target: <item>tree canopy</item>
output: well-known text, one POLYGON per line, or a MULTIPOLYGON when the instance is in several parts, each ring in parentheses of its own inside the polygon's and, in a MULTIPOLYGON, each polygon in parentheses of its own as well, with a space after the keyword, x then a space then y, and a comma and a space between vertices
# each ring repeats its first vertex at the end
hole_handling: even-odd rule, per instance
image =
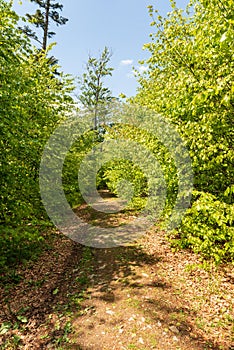
POLYGON ((63 5, 59 3, 54 0, 29 0, 39 6, 39 9, 36 10, 35 14, 26 14, 26 18, 30 24, 42 30, 42 39, 39 38, 36 32, 31 29, 27 24, 22 28, 21 28, 24 33, 31 38, 37 41, 41 46, 43 50, 46 50, 48 38, 52 38, 56 33, 50 30, 50 19, 58 26, 65 25, 68 19, 62 16, 60 16, 59 11, 62 11, 63 5))
POLYGON ((100 121, 100 114, 101 109, 100 107, 113 99, 110 89, 104 85, 104 79, 107 77, 112 75, 113 68, 109 67, 108 66, 110 60, 112 55, 110 50, 106 46, 99 57, 92 57, 90 54, 88 60, 86 64, 85 71, 82 76, 79 80, 80 93, 78 98, 84 108, 94 112, 94 129, 97 128, 100 121))

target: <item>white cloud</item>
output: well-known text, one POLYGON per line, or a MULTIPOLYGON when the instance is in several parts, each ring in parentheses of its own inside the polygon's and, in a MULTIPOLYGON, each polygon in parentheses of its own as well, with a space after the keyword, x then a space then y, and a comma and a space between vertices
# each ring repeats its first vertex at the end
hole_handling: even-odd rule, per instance
POLYGON ((127 78, 134 78, 138 76, 139 74, 143 74, 145 72, 150 68, 147 66, 141 65, 143 66, 138 66, 130 71, 127 75, 126 73, 127 78))
POLYGON ((133 64, 133 60, 131 59, 127 59, 125 60, 121 60, 120 64, 122 65, 126 65, 124 66, 129 65, 133 64))
POLYGON ((142 65, 144 66, 139 66, 138 69, 140 73, 143 73, 147 71, 148 70, 148 66, 146 66, 142 65))

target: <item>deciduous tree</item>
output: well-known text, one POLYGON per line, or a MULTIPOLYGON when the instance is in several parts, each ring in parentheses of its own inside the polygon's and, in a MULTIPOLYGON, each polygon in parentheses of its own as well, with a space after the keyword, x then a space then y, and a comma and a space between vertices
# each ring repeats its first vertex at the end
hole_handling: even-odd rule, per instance
POLYGON ((1 19, 0 24, 0 79, 1 83, 0 104, 0 131, 1 135, 0 146, 1 200, 0 257, 0 267, 23 257, 30 252, 30 248, 38 242, 40 236, 38 229, 41 224, 47 222, 47 217, 42 205, 39 190, 39 172, 40 160, 44 146, 56 126, 69 110, 72 101, 70 94, 72 87, 71 80, 61 75, 59 80, 54 78, 54 72, 57 66, 51 66, 44 52, 39 53, 35 61, 35 54, 28 38, 26 38, 18 28, 18 16, 6 1, 0 0, 1 19))
POLYGON ((109 88, 104 86, 104 79, 107 77, 112 75, 113 68, 109 67, 108 66, 110 60, 112 55, 110 50, 106 46, 103 51, 98 58, 90 56, 86 65, 86 70, 82 77, 79 80, 80 89, 79 100, 84 107, 90 110, 94 113, 94 129, 96 130, 98 127, 100 117, 99 113, 101 108, 100 107, 105 105, 105 104, 113 99, 111 92, 109 88))
POLYGON ((149 5, 149 12, 154 30, 151 36, 152 41, 144 46, 152 54, 147 63, 149 67, 148 75, 139 78, 140 86, 135 102, 153 109, 162 114, 172 122, 182 135, 189 149, 193 164, 195 179, 194 203, 183 222, 179 235, 182 246, 191 246, 197 251, 201 251, 208 256, 213 256, 216 261, 228 256, 234 256, 233 225, 233 183, 234 171, 233 139, 234 135, 233 126, 234 103, 233 99, 234 61, 234 48, 233 44, 234 30, 233 23, 234 19, 233 8, 234 4, 233 0, 223 1, 192 0, 187 14, 176 7, 176 2, 171 0, 172 10, 165 19, 161 17, 153 7, 149 5))

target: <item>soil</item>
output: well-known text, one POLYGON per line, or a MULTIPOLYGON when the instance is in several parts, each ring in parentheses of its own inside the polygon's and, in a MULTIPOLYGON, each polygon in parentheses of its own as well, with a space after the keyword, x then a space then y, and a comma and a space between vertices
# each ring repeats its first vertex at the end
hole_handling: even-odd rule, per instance
MULTIPOLYGON (((187 350, 216 349, 229 350, 234 349, 234 315, 233 311, 234 295, 234 274, 231 264, 217 267, 207 263, 207 270, 201 264, 199 257, 188 250, 173 252, 163 232, 155 226, 136 242, 126 246, 107 249, 97 249, 85 247, 69 239, 58 232, 51 232, 52 243, 46 247, 38 259, 17 268, 16 275, 21 276, 19 283, 8 283, 0 289, 1 304, 0 349, 66 349, 89 350, 126 350, 130 349, 187 350)), ((85 204, 76 209, 77 214, 96 225, 107 227, 126 223, 132 219, 135 213, 129 212, 106 214, 93 210, 85 204)))

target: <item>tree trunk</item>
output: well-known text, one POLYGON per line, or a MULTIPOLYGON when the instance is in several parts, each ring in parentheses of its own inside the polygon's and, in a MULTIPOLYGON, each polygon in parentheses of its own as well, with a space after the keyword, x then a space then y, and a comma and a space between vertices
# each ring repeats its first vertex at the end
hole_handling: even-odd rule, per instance
POLYGON ((45 16, 45 24, 44 31, 43 44, 42 49, 45 51, 47 47, 47 42, 49 26, 49 18, 50 4, 50 0, 48 0, 46 1, 45 16))
POLYGON ((95 108, 94 123, 94 129, 97 130, 98 126, 98 111, 99 97, 99 93, 100 81, 101 77, 99 74, 97 77, 97 89, 95 99, 95 108))

